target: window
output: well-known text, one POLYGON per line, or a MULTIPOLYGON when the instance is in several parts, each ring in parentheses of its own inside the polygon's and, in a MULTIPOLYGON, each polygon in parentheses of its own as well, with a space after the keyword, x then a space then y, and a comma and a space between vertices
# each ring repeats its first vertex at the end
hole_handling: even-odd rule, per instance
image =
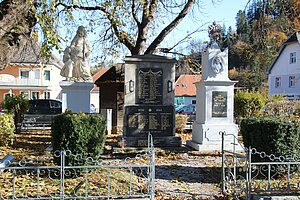
POLYGON ((40 79, 40 69, 20 69, 20 78, 23 79, 36 79, 34 80, 40 79))
POLYGON ((29 99, 29 95, 28 91, 21 91, 21 95, 22 95, 27 99, 29 99))
POLYGON ((277 88, 281 86, 281 78, 280 77, 276 77, 275 80, 275 87, 277 88))
POLYGON ((289 79, 289 87, 295 87, 296 81, 296 80, 295 76, 290 76, 289 79))
POLYGON ((40 69, 35 69, 31 70, 33 71, 32 75, 33 77, 31 78, 36 79, 40 79, 40 69))
POLYGON ((50 92, 44 92, 44 99, 50 99, 50 92))
POLYGON ((295 63, 296 63, 296 52, 292 52, 291 54, 290 52, 290 64, 295 63))
POLYGON ((192 104, 196 104, 196 100, 192 100, 192 104))
POLYGON ((31 95, 31 99, 39 99, 39 92, 32 92, 31 95))
POLYGON ((29 69, 20 69, 20 78, 23 79, 29 79, 29 69))
POLYGON ((50 81, 50 71, 49 70, 45 70, 44 73, 44 80, 46 80, 50 81))
POLYGON ((61 102, 55 100, 54 102, 54 100, 50 100, 50 108, 62 108, 62 106, 61 102))

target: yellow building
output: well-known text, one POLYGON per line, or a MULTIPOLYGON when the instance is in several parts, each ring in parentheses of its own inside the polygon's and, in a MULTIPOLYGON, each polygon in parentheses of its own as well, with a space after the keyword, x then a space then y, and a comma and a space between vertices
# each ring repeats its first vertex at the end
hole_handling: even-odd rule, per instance
POLYGON ((58 83, 64 79, 60 74, 63 63, 57 59, 53 54, 49 60, 40 57, 40 47, 36 44, 31 43, 33 42, 27 42, 27 44, 16 53, 13 57, 9 66, 8 65, 5 69, 0 71, 0 102, 2 102, 7 96, 24 94, 30 99, 61 99, 61 89, 58 83))

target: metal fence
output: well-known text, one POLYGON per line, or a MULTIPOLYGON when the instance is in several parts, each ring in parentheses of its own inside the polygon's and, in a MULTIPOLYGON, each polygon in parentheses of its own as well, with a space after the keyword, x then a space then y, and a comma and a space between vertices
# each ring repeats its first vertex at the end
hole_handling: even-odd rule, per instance
MULTIPOLYGON (((236 199, 251 199, 255 197, 268 196, 300 196, 300 160, 292 157, 276 156, 272 154, 269 155, 264 152, 259 152, 254 148, 243 148, 243 151, 235 151, 234 147, 232 151, 225 150, 224 145, 222 147, 222 190, 224 194, 232 196, 236 199), (255 158, 263 159, 266 161, 254 161, 255 158)), ((231 135, 221 131, 222 137, 222 142, 223 144, 226 137, 231 135)))
POLYGON ((57 151, 50 155, 34 159, 22 160, 18 162, 4 161, 4 166, 0 168, 0 198, 3 199, 112 199, 133 198, 154 199, 155 158, 152 135, 148 135, 148 147, 147 152, 131 158, 121 159, 94 159, 90 157, 85 157, 79 154, 73 154, 69 151, 57 151), (71 158, 78 163, 85 163, 80 165, 75 164, 69 165, 67 161, 71 158))

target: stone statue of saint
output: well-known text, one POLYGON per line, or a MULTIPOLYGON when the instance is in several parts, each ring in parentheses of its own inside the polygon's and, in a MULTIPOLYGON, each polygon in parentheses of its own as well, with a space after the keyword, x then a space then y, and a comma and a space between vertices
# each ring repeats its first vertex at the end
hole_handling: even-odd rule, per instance
POLYGON ((64 52, 63 59, 64 65, 62 69, 61 70, 60 75, 67 78, 65 79, 68 81, 70 81, 72 79, 73 75, 73 61, 71 59, 70 53, 71 51, 69 47, 67 47, 64 52))
POLYGON ((80 82, 88 82, 92 81, 92 77, 90 71, 90 67, 88 63, 88 57, 91 53, 91 49, 88 41, 86 38, 86 31, 84 27, 79 25, 76 36, 73 39, 70 46, 65 49, 64 54, 63 60, 64 62, 64 66, 62 70, 61 71, 61 75, 65 77, 66 77, 67 80, 72 80, 80 82))

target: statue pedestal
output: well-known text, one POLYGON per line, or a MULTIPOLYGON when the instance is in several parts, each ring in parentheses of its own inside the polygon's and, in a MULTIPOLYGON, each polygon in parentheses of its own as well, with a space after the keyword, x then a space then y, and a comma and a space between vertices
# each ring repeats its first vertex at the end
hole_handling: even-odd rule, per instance
POLYGON ((94 86, 94 82, 76 82, 62 81, 61 83, 60 81, 60 86, 62 89, 62 102, 63 112, 67 109, 72 111, 73 112, 79 112, 90 113, 90 93, 94 86))

